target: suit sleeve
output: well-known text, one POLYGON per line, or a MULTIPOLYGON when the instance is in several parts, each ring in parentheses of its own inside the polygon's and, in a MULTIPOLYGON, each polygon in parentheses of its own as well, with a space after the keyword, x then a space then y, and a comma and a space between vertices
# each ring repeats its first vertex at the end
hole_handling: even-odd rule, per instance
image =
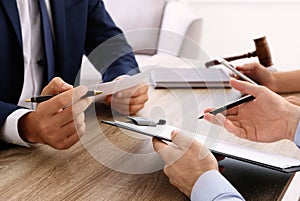
POLYGON ((0 118, 0 125, 4 125, 3 124, 6 120, 9 115, 15 111, 21 108, 21 107, 14 104, 7 103, 2 101, 0 101, 0 109, 1 113, 0 118))
POLYGON ((86 40, 85 49, 89 59, 94 66, 102 73, 103 77, 103 81, 109 81, 121 75, 127 74, 128 75, 133 75, 139 73, 139 69, 130 45, 128 43, 123 33, 115 24, 106 10, 102 1, 98 0, 90 0, 88 10, 89 8, 88 16, 86 40))

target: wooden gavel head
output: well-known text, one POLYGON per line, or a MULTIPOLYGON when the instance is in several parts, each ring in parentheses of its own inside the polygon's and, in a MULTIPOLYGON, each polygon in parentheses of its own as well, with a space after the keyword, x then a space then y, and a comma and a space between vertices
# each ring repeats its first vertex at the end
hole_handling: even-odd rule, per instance
MULTIPOLYGON (((260 38, 254 39, 256 49, 254 52, 250 52, 245 54, 231 57, 224 58, 225 60, 230 61, 246 58, 249 58, 257 56, 259 60, 259 61, 263 66, 268 67, 272 66, 273 64, 271 56, 270 49, 265 36, 260 38)), ((220 64, 217 60, 213 60, 205 63, 206 67, 208 67, 220 64)))
POLYGON ((257 57, 258 57, 259 61, 263 66, 268 67, 273 65, 273 64, 272 60, 269 46, 267 42, 266 37, 260 37, 262 38, 254 39, 256 50, 255 52, 257 57))

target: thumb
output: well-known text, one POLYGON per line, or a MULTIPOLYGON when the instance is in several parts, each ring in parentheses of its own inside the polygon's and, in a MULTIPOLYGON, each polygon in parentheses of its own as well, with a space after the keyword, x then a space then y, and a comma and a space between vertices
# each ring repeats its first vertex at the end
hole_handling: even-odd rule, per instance
POLYGON ((262 92, 263 88, 262 86, 257 85, 244 81, 237 80, 235 79, 231 79, 230 82, 231 86, 235 89, 239 91, 244 94, 249 94, 254 96, 255 97, 256 97, 262 92))
POLYGON ((153 147, 156 152, 158 152, 162 150, 167 147, 169 147, 167 146, 169 145, 164 142, 154 137, 155 138, 152 138, 153 147))
POLYGON ((171 134, 172 142, 176 145, 182 150, 184 150, 188 149, 191 145, 193 143, 194 139, 188 136, 181 133, 180 132, 179 130, 173 130, 171 134))

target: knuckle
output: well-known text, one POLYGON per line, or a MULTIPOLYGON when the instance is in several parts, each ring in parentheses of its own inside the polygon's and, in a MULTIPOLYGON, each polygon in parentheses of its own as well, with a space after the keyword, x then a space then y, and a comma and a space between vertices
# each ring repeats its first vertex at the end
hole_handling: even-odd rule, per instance
POLYGON ((55 77, 51 80, 55 83, 59 83, 62 82, 62 79, 59 77, 55 77))
POLYGON ((64 106, 68 104, 69 102, 67 97, 65 96, 60 96, 60 98, 58 100, 58 104, 62 106, 64 106))

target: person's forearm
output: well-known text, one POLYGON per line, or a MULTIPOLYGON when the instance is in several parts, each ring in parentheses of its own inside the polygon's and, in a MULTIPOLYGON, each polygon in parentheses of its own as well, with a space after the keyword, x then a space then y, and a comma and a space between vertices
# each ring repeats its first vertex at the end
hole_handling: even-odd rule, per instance
POLYGON ((295 71, 278 72, 274 72, 273 74, 275 79, 275 83, 274 91, 278 93, 287 93, 300 92, 300 87, 299 83, 300 75, 300 70, 293 70, 295 71))

